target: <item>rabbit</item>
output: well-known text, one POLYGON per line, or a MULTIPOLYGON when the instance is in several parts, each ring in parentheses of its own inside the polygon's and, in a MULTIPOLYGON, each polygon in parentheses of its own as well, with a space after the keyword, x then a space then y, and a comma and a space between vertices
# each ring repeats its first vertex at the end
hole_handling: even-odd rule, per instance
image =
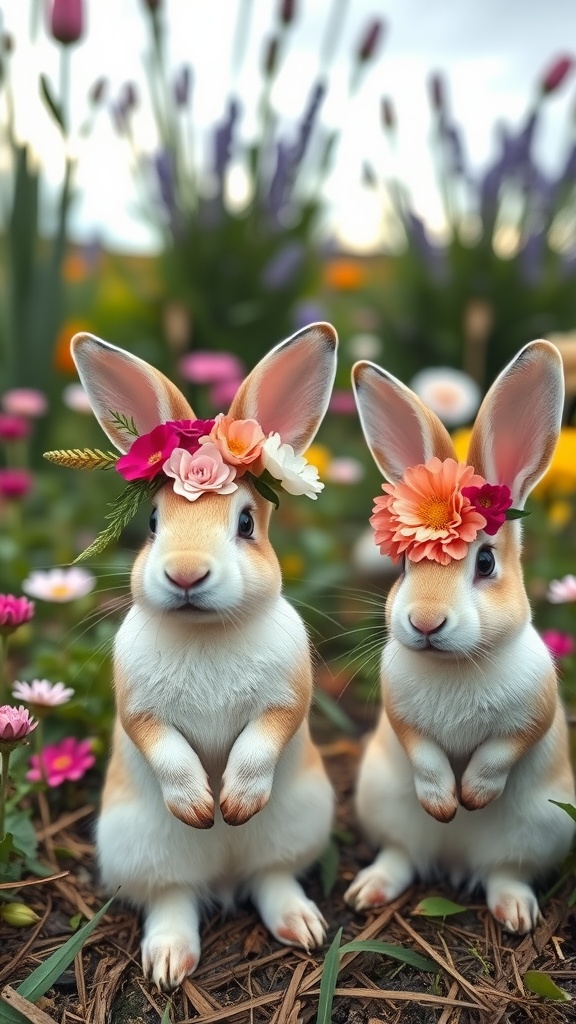
MULTIPOLYGON (((428 557, 415 561, 404 557, 401 573, 388 594, 385 613, 388 636, 381 659, 382 711, 362 757, 356 793, 357 815, 367 838, 380 849, 373 863, 359 872, 344 896, 358 912, 386 904, 401 894, 414 880, 447 876, 453 885, 483 886, 491 914, 511 933, 526 933, 535 927, 541 915, 532 884, 560 862, 570 849, 575 823, 550 800, 574 802, 574 787, 565 714, 559 698, 554 663, 533 625, 521 569, 521 523, 504 521, 494 536, 481 529, 462 557, 447 559, 447 565, 428 557)), ((550 464, 560 427, 563 404, 562 362, 556 348, 545 340, 527 344, 497 378, 482 403, 472 433, 467 463, 489 483, 509 486, 513 504, 522 509, 525 499, 550 464)), ((371 362, 360 361, 352 368, 353 384, 363 431, 376 464, 392 486, 402 480, 408 467, 420 466, 432 458, 456 459, 452 440, 440 420, 401 382, 371 362)))
MULTIPOLYGON (((324 943, 326 921, 295 878, 316 861, 329 839, 333 814, 333 791, 307 725, 312 688, 311 654, 304 622, 282 595, 280 566, 267 535, 272 506, 244 476, 233 493, 206 493, 191 502, 165 483, 155 496, 149 536, 135 560, 131 575, 132 605, 114 640, 114 677, 117 714, 97 830, 97 852, 103 884, 143 912, 142 962, 145 974, 160 988, 172 990, 194 971, 200 959, 199 919, 203 904, 216 899, 230 905, 234 897, 251 897, 269 931, 281 943, 311 949, 324 943)), ((228 414, 236 419, 257 419, 265 434, 275 432, 299 454, 310 444, 327 409, 336 369, 337 334, 329 324, 319 323, 300 331, 270 351, 240 385, 228 414)), ((110 414, 117 410, 143 434, 168 421, 196 418, 179 388, 144 360, 85 333, 72 339, 73 358, 97 419, 116 448, 125 454, 134 440, 110 414)))

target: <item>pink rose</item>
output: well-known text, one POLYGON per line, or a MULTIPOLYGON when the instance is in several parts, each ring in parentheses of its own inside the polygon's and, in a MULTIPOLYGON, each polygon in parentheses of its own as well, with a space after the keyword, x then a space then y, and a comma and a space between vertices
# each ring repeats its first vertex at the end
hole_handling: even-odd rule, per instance
POLYGON ((213 443, 206 442, 196 452, 191 453, 181 448, 176 448, 162 467, 165 474, 174 479, 173 490, 190 501, 194 501, 206 491, 228 494, 236 490, 238 485, 233 482, 236 476, 236 468, 225 463, 219 450, 213 443))
POLYGON ((195 451, 200 445, 199 438, 209 435, 214 426, 215 420, 211 419, 204 420, 196 419, 194 420, 189 420, 167 421, 166 426, 174 429, 178 434, 178 447, 182 446, 191 452, 195 451))

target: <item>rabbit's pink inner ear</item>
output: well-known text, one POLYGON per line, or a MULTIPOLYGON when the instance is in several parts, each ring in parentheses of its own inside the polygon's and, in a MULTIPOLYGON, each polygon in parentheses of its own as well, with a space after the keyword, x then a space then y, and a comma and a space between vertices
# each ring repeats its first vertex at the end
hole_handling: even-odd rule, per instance
POLYGON ((147 433, 159 424, 174 419, 194 419, 193 411, 177 387, 162 374, 143 360, 90 335, 82 334, 72 338, 72 353, 81 380, 98 421, 114 445, 121 451, 126 452, 134 441, 134 435, 125 429, 112 417, 113 412, 133 422, 139 435, 147 433))
POLYGON ((265 435, 275 431, 280 435, 282 442, 290 444, 298 454, 304 451, 312 441, 327 410, 336 371, 337 334, 330 324, 321 323, 312 325, 283 342, 266 355, 244 381, 233 401, 229 411, 234 418, 243 419, 253 418, 259 422, 265 435))
POLYGON ((450 436, 437 416, 423 404, 417 396, 401 382, 372 363, 361 361, 353 366, 352 379, 362 427, 370 450, 378 466, 389 481, 396 482, 402 478, 407 467, 425 463, 433 456, 443 459, 456 457, 450 436))
POLYGON ((513 504, 522 506, 530 491, 546 471, 553 456, 560 429, 563 406, 564 390, 561 358, 555 346, 544 340, 528 344, 501 373, 488 392, 479 411, 471 438, 468 462, 491 483, 508 485, 512 493, 513 504))

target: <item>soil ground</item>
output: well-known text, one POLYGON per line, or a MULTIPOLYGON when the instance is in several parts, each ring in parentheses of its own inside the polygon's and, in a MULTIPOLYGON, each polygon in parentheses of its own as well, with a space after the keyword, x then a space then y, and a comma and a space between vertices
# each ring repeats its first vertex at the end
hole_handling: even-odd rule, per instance
MULTIPOLYGON (((489 914, 480 896, 474 904, 460 893, 440 887, 414 886, 381 912, 355 916, 344 904, 342 894, 358 869, 371 861, 371 850, 358 838, 351 798, 360 746, 351 740, 325 744, 323 752, 338 795, 338 836, 353 835, 354 842, 341 844, 336 880, 329 894, 324 893, 320 868, 310 874, 305 887, 329 922, 329 942, 341 926, 344 942, 354 939, 378 939, 407 946, 436 963, 438 973, 425 973, 374 953, 354 953, 343 956, 332 1013, 332 1024, 521 1024, 526 1021, 554 1024, 576 1020, 576 912, 566 907, 570 884, 544 903, 544 920, 533 935, 524 938, 506 935, 489 914), (528 970, 544 970, 575 999, 573 1003, 548 1001, 526 992, 521 978, 528 970), (467 904, 467 912, 442 920, 412 915, 420 899, 438 894, 467 904)), ((37 1004, 27 1003, 22 1008, 30 1024, 156 1024, 162 1019, 181 1024, 208 1024, 226 1020, 234 1024, 305 1024, 317 1022, 319 985, 327 946, 313 955, 278 945, 264 929, 251 906, 242 906, 231 916, 216 912, 203 924, 202 960, 196 973, 172 997, 166 1018, 167 997, 143 979, 139 961, 139 920, 119 902, 101 922, 72 965, 37 1004)), ((99 892, 90 838, 96 809, 87 806, 65 815, 43 829, 44 858, 55 864, 54 847, 58 855, 58 870, 68 869, 66 877, 37 881, 18 893, 42 918, 31 930, 15 929, 0 921, 0 988, 16 986, 73 933, 70 921, 76 914, 89 919, 102 904, 104 896, 99 892), (61 848, 67 848, 69 858, 62 860, 61 848)))

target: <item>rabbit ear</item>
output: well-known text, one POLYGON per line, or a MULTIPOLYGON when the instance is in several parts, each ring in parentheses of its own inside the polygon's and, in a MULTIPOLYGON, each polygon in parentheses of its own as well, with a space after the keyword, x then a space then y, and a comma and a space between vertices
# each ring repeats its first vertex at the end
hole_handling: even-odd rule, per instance
POLYGON ((387 480, 394 483, 401 479, 407 467, 425 463, 434 455, 442 460, 456 457, 450 436, 438 417, 403 383, 376 365, 367 361, 359 361, 352 368, 352 381, 362 427, 369 448, 375 461, 387 480))
POLYGON ((488 392, 481 406, 472 432, 468 461, 490 484, 506 484, 510 489, 514 506, 521 507, 530 491, 544 474, 551 461, 560 431, 564 394, 562 359, 556 347, 547 341, 539 340, 527 344, 500 374, 488 392))
POLYGON ((283 443, 291 444, 296 453, 302 453, 312 441, 327 410, 336 370, 337 333, 329 323, 315 323, 300 331, 278 345, 259 362, 241 385, 230 407, 229 414, 237 419, 257 419, 265 435, 277 431, 283 443))
POLYGON ((194 419, 194 414, 187 401, 175 385, 161 373, 143 360, 90 334, 83 333, 74 335, 71 344, 72 356, 94 412, 101 426, 112 442, 122 452, 127 452, 134 440, 134 436, 113 419, 113 413, 132 419, 139 434, 145 434, 161 423, 171 420, 194 419))

